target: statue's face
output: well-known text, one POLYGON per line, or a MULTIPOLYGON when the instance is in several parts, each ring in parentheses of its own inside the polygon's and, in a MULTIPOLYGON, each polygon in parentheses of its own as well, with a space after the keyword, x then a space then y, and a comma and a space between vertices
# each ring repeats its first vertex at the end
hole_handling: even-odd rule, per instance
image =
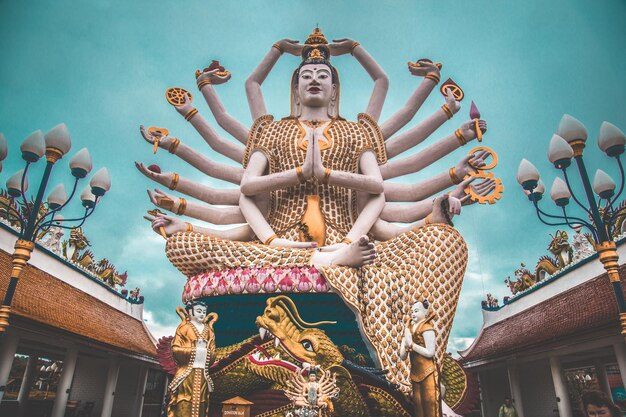
POLYGON ((418 322, 425 319, 427 314, 427 310, 426 309, 421 302, 417 302, 413 304, 411 312, 411 317, 414 322, 418 322))
POLYGON ((298 93, 301 104, 305 106, 316 107, 322 107, 327 106, 334 97, 336 93, 336 86, 332 84, 332 76, 330 68, 326 65, 322 64, 306 64, 300 68, 298 83, 298 93))
POLYGON ((202 323, 206 317, 207 313, 207 308, 201 305, 195 305, 192 309, 191 319, 197 322, 202 323))
POLYGON ((316 380, 316 374, 312 373, 310 373, 309 376, 309 381, 311 382, 315 382, 316 380))

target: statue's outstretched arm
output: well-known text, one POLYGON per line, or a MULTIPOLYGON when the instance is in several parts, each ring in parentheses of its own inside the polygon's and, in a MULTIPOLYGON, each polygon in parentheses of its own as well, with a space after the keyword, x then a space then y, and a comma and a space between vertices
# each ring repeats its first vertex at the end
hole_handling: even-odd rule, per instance
POLYGON ((168 188, 210 204, 219 205, 237 205, 239 201, 240 189, 217 189, 195 182, 183 177, 176 173, 172 172, 158 173, 150 170, 142 163, 135 162, 136 167, 142 174, 156 182, 168 188))
POLYGON ((464 197, 463 201, 453 196, 446 194, 438 196, 432 203, 432 212, 425 218, 413 223, 404 226, 400 226, 381 219, 376 220, 370 231, 375 239, 382 241, 393 239, 403 233, 429 224, 440 223, 449 223, 453 216, 460 214, 462 202, 467 201, 468 197, 464 197))
MULTIPOLYGON (((385 197, 381 189, 381 193, 360 193, 359 196, 364 203, 354 224, 346 237, 352 241, 356 241, 362 236, 368 233, 379 217, 382 210, 385 204, 385 197)), ((359 163, 361 172, 366 176, 376 177, 380 178, 380 173, 377 161, 374 155, 369 152, 365 152, 361 157, 359 163)))
POLYGON ((186 95, 185 102, 182 106, 177 106, 176 109, 196 130, 210 147, 217 152, 239 163, 242 161, 245 148, 239 143, 232 142, 221 137, 209 124, 206 119, 199 114, 186 95))
POLYGON ((250 110, 253 120, 255 120, 259 117, 267 113, 261 89, 261 85, 284 51, 299 57, 302 47, 296 40, 283 39, 274 44, 273 46, 261 62, 255 69, 246 81, 245 84, 246 93, 250 110))
POLYGON ((480 167, 485 165, 485 159, 489 154, 485 152, 478 152, 480 153, 466 155, 457 165, 444 172, 434 176, 426 180, 413 184, 384 182, 385 197, 387 201, 396 202, 412 202, 421 200, 429 197, 455 184, 460 184, 468 174, 477 170, 473 167, 480 167))
POLYGON ((337 39, 330 45, 331 55, 336 56, 351 53, 362 66, 374 81, 374 87, 367 107, 365 112, 376 121, 379 119, 385 100, 389 85, 389 80, 386 74, 380 65, 367 52, 359 43, 349 39, 337 39))
MULTIPOLYGON (((470 141, 476 138, 475 125, 473 121, 465 123, 458 129, 453 134, 449 135, 419 152, 403 159, 394 161, 390 161, 381 167, 381 172, 384 179, 393 178, 416 172, 424 168, 470 141)), ((481 131, 486 132, 486 121, 480 120, 479 124, 481 131)))
MULTIPOLYGON (((434 199, 427 198, 423 200, 409 203, 386 203, 380 217, 383 220, 391 222, 404 223, 411 223, 425 218, 432 212, 434 199)), ((456 187, 448 194, 457 199, 464 205, 473 203, 464 191, 477 177, 469 177, 456 185, 456 187)), ((489 179, 482 182, 473 187, 475 192, 481 195, 485 192, 489 193, 493 190, 494 180, 489 179)))
POLYGON ((408 68, 412 75, 417 76, 424 76, 424 78, 418 87, 410 97, 403 107, 400 109, 387 120, 380 125, 381 132, 385 140, 386 140, 403 127, 410 122, 431 92, 440 80, 440 70, 435 64, 424 61, 420 61, 420 67, 408 64, 408 68))
POLYGON ((149 198, 154 205, 179 215, 185 215, 191 217, 210 223, 223 225, 245 223, 246 221, 238 206, 234 206, 216 207, 191 201, 168 194, 156 188, 154 191, 148 190, 149 198))
POLYGON ((381 213, 380 217, 382 220, 391 222, 408 223, 414 222, 425 218, 432 210, 432 200, 429 199, 411 203, 386 203, 381 213))
POLYGON ((226 131, 244 145, 246 144, 249 132, 248 128, 242 123, 229 114, 225 109, 214 87, 216 85, 224 83, 230 79, 231 75, 221 76, 216 73, 220 71, 216 69, 201 74, 197 79, 197 84, 218 124, 226 131))
POLYGON ((193 231, 214 237, 236 241, 249 241, 254 240, 255 236, 251 228, 247 225, 238 226, 228 229, 213 229, 202 226, 195 225, 185 222, 178 218, 159 213, 155 216, 147 215, 143 217, 151 222, 153 230, 158 234, 165 233, 166 236, 170 236, 176 233, 193 231))
POLYGON ((147 133, 142 125, 140 129, 145 140, 153 145, 158 140, 158 146, 162 148, 167 149, 170 153, 174 154, 200 171, 212 177, 239 185, 243 174, 243 168, 239 167, 235 167, 212 161, 191 148, 183 144, 179 139, 168 136, 153 136, 147 133))
POLYGON ((438 110, 414 127, 409 130, 389 139, 385 145, 388 157, 392 158, 407 150, 412 148, 426 139, 445 122, 451 118, 460 108, 460 103, 456 101, 450 90, 446 98, 446 103, 438 110))

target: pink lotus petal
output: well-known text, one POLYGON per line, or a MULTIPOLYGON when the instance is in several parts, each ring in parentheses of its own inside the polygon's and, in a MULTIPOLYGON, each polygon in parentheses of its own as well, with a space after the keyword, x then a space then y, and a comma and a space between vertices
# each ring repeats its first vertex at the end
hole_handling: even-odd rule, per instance
POLYGON ((235 277, 231 284, 230 285, 230 293, 237 294, 239 294, 243 292, 244 285, 242 283, 239 277, 235 277))
POLYGON ((261 286, 257 280, 253 275, 247 282, 245 286, 247 292, 252 293, 252 294, 256 293, 260 290, 261 286))
POLYGON ((272 276, 268 274, 264 280, 262 281, 261 286, 265 292, 274 292, 276 289, 276 283, 273 279, 272 276))
POLYGON ((218 281, 217 288, 217 292, 219 295, 223 295, 227 293, 229 285, 228 284, 223 277, 218 281))

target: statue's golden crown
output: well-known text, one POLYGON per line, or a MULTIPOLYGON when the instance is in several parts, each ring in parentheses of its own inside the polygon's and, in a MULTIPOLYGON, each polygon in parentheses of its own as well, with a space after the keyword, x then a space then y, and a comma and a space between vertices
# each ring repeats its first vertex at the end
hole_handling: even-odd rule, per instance
POLYGON ((306 45, 311 45, 316 46, 322 44, 327 45, 328 43, 324 35, 319 28, 320 27, 316 27, 313 32, 309 36, 305 42, 306 45))
POLYGON ((314 60, 324 60, 329 61, 331 56, 330 49, 327 41, 324 35, 317 26, 304 43, 305 45, 302 52, 302 57, 303 61, 314 60))

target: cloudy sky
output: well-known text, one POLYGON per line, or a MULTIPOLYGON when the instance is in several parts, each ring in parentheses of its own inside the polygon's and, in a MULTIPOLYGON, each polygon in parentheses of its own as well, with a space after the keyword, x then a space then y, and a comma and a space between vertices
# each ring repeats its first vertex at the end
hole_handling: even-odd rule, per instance
MULTIPOLYGON (((554 230, 539 223, 515 180, 516 167, 523 156, 537 164, 548 187, 556 174, 546 159, 547 144, 564 112, 580 119, 590 130, 587 164, 592 172, 599 166, 617 178, 615 166, 594 145, 601 122, 607 120, 626 130, 626 3, 622 0, 432 1, 356 2, 284 0, 218 1, 71 0, 17 2, 0 0, 0 129, 9 141, 10 155, 0 176, 1 183, 22 166, 18 143, 35 129, 47 130, 64 121, 72 133, 73 151, 88 146, 96 167, 108 166, 114 186, 85 228, 97 256, 106 257, 129 272, 129 287, 140 286, 145 297, 146 320, 158 336, 171 333, 178 320, 174 312, 185 280, 165 259, 163 241, 141 217, 150 206, 145 190, 152 184, 135 170, 133 161, 151 162, 217 188, 230 186, 204 176, 162 150, 155 156, 137 133, 139 124, 166 126, 180 139, 214 159, 230 163, 212 151, 164 99, 164 90, 177 85, 195 92, 194 71, 218 58, 232 73, 232 80, 218 90, 229 112, 246 124, 252 123, 245 100, 244 81, 275 41, 285 37, 303 41, 317 23, 329 39, 347 37, 359 41, 387 71, 391 84, 382 121, 399 108, 420 81, 407 73, 406 61, 426 57, 445 63, 441 78, 451 77, 464 88, 467 97, 459 114, 435 133, 426 144, 453 131, 467 116, 473 98, 490 127, 483 144, 497 150, 501 162, 494 172, 504 181, 505 195, 495 206, 469 206, 455 222, 470 246, 470 260, 449 349, 462 348, 478 333, 482 321, 479 301, 490 291, 500 298, 508 292, 502 281, 523 262, 532 266, 545 251, 554 230)), ((372 83, 350 55, 333 60, 342 75, 342 113, 351 120, 365 109, 372 83)), ((262 87, 270 113, 280 116, 288 114, 288 79, 298 59, 285 55, 262 87)), ((427 169, 401 181, 414 182, 449 168, 469 150, 467 146, 427 169)), ((433 93, 413 123, 430 114, 444 102, 439 93, 433 93)), ((71 181, 65 159, 53 174, 52 184, 71 181)), ((208 120, 215 122, 199 94, 194 103, 208 120)), ((40 171, 34 170, 29 180, 37 184, 40 171)))

